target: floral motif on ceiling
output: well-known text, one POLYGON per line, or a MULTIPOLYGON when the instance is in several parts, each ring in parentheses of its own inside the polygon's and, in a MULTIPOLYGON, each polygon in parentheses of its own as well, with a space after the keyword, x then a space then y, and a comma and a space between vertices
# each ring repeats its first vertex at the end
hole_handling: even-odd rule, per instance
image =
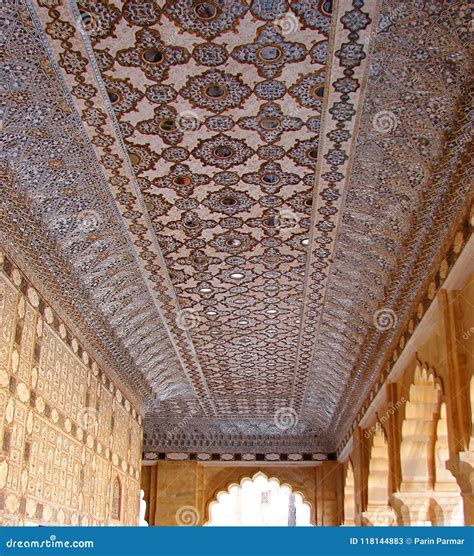
MULTIPOLYGON (((175 449, 183 416, 191 411, 191 424, 182 449, 193 450, 193 442, 203 450, 207 429, 228 450, 234 440, 254 436, 262 447, 278 444, 288 451, 331 450, 335 441, 327 431, 346 410, 343 394, 357 365, 373 360, 363 353, 375 310, 396 292, 389 285, 397 262, 396 241, 404 245, 427 187, 427 176, 443 151, 442 137, 453 121, 464 75, 463 18, 457 4, 445 11, 439 2, 426 2, 418 12, 389 2, 378 17, 376 1, 342 0, 334 14, 332 1, 231 2, 223 0, 209 2, 136 0, 107 2, 42 0, 28 11, 22 6, 13 12, 33 37, 32 19, 44 28, 45 36, 36 35, 36 42, 48 41, 39 64, 55 83, 43 89, 63 97, 62 103, 76 118, 74 136, 89 144, 94 157, 80 156, 101 173, 95 180, 105 199, 94 206, 102 221, 110 223, 110 233, 126 239, 116 256, 128 257, 118 296, 100 306, 124 348, 155 392, 149 401, 149 439, 154 450, 175 449), (373 236, 359 227, 368 214, 382 214, 390 201, 404 204, 387 223, 387 235, 373 237, 374 250, 361 240, 373 236), (374 116, 385 109, 394 114, 401 125, 387 133, 373 128, 374 116), (284 407, 296 416, 297 426, 283 434, 274 417, 284 407), (372 282, 356 293, 349 288, 366 271, 372 282), (396 200, 390 187, 395 176, 408 185, 396 200), (393 151, 410 162, 403 171, 387 159, 393 151), (422 34, 424 53, 412 47, 415 27, 422 34), (147 313, 126 297, 139 294, 147 313), (438 67, 432 80, 426 56, 438 67), (441 29, 443 40, 437 47, 435 32, 441 29), (418 93, 406 95, 415 81, 418 93), (125 299, 131 313, 119 310, 125 299), (135 339, 126 337, 134 323, 135 339), (168 425, 179 429, 167 436, 168 425), (367 163, 366 147, 374 157, 367 163)), ((90 253, 93 271, 81 277, 92 290, 104 279, 104 290, 120 286, 112 284, 113 267, 99 265, 107 246, 100 227, 66 253, 72 260, 80 252, 90 253)), ((69 159, 58 141, 52 145, 48 183, 65 181, 61 165, 81 151, 69 147, 69 159)), ((91 197, 64 197, 62 210, 76 213, 91 206, 91 197)), ((374 383, 375 362, 361 387, 374 383)), ((53 114, 48 122, 48 133, 59 133, 53 114)), ((347 421, 337 422, 338 435, 344 433, 347 421)))

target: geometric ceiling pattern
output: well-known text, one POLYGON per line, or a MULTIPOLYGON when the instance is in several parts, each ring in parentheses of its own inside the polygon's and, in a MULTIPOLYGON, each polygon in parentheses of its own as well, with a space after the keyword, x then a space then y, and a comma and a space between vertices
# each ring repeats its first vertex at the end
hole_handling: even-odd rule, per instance
POLYGON ((5 7, 3 80, 6 84, 2 140, 9 176, 1 197, 8 215, 2 229, 10 240, 5 247, 44 278, 45 294, 57 299, 102 361, 146 401, 146 457, 162 452, 315 454, 333 452, 374 384, 400 328, 421 291, 426 270, 433 267, 468 199, 469 179, 457 171, 466 147, 469 12, 467 3, 419 2, 413 4, 356 0, 326 1, 104 1, 40 0, 32 4, 12 1, 5 7), (22 220, 31 222, 32 238, 26 241, 22 220), (42 268, 34 254, 45 254, 42 268))

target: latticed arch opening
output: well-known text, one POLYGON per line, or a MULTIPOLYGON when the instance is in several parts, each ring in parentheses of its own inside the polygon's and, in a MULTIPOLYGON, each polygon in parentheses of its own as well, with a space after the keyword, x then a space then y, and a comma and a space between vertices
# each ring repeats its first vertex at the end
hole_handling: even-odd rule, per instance
POLYGON ((434 445, 435 483, 435 490, 453 490, 459 492, 459 488, 455 479, 451 472, 446 467, 446 462, 449 458, 448 433, 447 423, 446 404, 442 402, 440 408, 439 416, 436 428, 436 437, 434 445))
POLYGON ((387 504, 389 494, 388 490, 389 468, 389 459, 387 442, 382 429, 378 427, 373 437, 373 442, 372 446, 369 466, 368 485, 368 504, 387 504))
POLYGON ((413 383, 410 388, 405 417, 402 427, 401 458, 402 479, 400 493, 396 493, 397 500, 401 501, 399 508, 401 521, 405 525, 462 525, 463 521, 462 513, 463 509, 460 490, 454 476, 446 467, 449 456, 447 411, 443 396, 442 384, 437 378, 433 369, 418 366, 415 371, 413 383))
POLYGON ((449 459, 447 412, 446 404, 443 401, 440 406, 439 416, 436 428, 436 435, 434 445, 434 478, 435 482, 434 486, 435 496, 439 496, 439 502, 436 502, 437 512, 432 512, 433 518, 431 521, 434 525, 463 525, 463 503, 460 489, 454 476, 446 467, 446 463, 449 459))

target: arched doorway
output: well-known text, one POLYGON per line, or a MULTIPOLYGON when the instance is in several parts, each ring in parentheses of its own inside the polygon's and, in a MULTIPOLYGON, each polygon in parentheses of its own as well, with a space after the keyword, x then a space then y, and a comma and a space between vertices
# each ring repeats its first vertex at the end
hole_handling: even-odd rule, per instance
POLYGON ((345 478, 344 493, 344 517, 343 526, 355 526, 355 486, 354 473, 352 463, 350 459, 347 462, 345 478))
POLYGON ((400 489, 393 497, 396 504, 401 525, 431 526, 436 525, 458 525, 462 520, 462 507, 460 490, 455 479, 446 467, 449 455, 446 407, 442 382, 438 378, 434 370, 425 365, 416 367, 412 384, 409 390, 409 397, 405 411, 405 416, 402 426, 402 438, 400 451, 402 479, 400 489))
POLYGON ((436 511, 432 511, 432 516, 430 520, 433 525, 447 525, 460 526, 464 525, 463 510, 463 502, 460 489, 453 474, 446 467, 446 463, 449 459, 448 433, 447 418, 447 410, 445 402, 442 401, 439 412, 439 417, 436 428, 436 434, 434 446, 434 490, 433 497, 435 504, 432 505, 436 511))
POLYGON ((215 498, 209 505, 209 521, 204 525, 211 526, 311 526, 311 505, 306 501, 301 493, 293 491, 289 484, 280 484, 279 480, 273 477, 269 478, 261 471, 251 477, 247 477, 241 480, 239 484, 233 483, 225 490, 220 491, 215 498))
POLYGON ((391 526, 395 524, 396 516, 394 511, 389 504, 389 457, 386 437, 382 426, 378 426, 372 438, 372 445, 370 457, 368 479, 367 508, 363 515, 363 524, 370 526, 391 526))

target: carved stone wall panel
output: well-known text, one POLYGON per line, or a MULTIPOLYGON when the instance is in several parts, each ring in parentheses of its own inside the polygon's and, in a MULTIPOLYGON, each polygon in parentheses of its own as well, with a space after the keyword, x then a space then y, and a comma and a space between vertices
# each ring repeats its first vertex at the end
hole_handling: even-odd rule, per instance
MULTIPOLYGON (((11 176, 2 192, 7 219, 1 230, 14 237, 7 249, 43 277, 53 268, 65 286, 58 299, 108 366, 136 385, 147 406, 145 452, 157 456, 175 453, 182 457, 306 457, 333 450, 351 428, 362 399, 372 396, 411 311, 423 294, 442 251, 448 247, 468 201, 468 104, 464 100, 468 61, 465 44, 469 10, 466 2, 445 3, 435 0, 415 3, 354 0, 279 3, 126 1, 39 0, 35 3, 6 3, 8 101, 2 137, 11 176), (22 223, 28 220, 36 231, 27 242, 22 223), (46 252, 43 268, 33 252, 46 252)), ((104 413, 113 416, 118 399, 104 396, 104 413)), ((114 449, 123 456, 132 446, 124 437, 114 449)), ((126 426, 119 412, 116 426, 126 426)))
POLYGON ((0 455, 1 525, 28 525, 49 524, 72 525, 110 525, 111 483, 117 475, 123 483, 124 504, 120 521, 125 525, 136 525, 138 518, 139 485, 141 462, 142 418, 123 392, 114 385, 27 279, 2 251, 0 282, 0 436, 2 440, 0 455), (107 399, 108 395, 113 405, 111 411, 107 399))

